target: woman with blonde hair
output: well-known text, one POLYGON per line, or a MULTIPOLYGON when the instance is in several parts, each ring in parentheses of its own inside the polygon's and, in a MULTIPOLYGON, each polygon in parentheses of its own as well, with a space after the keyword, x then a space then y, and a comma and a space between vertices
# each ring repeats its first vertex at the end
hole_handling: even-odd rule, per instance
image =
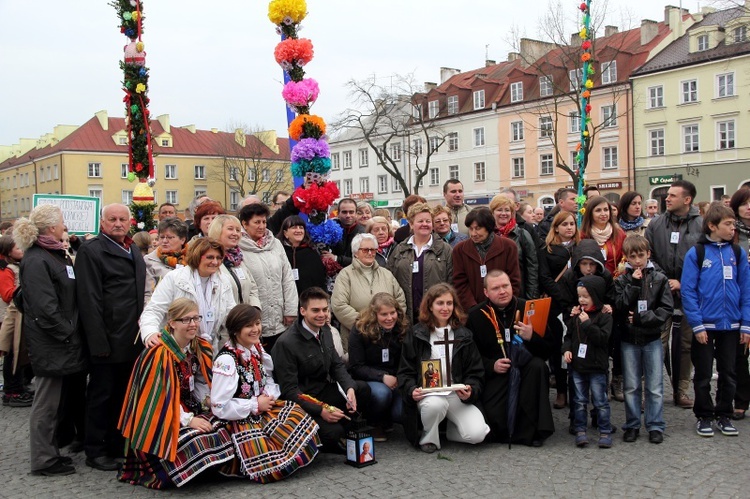
POLYGON ((452 213, 452 209, 444 205, 438 205, 433 208, 432 212, 434 232, 439 236, 453 248, 461 241, 468 239, 468 235, 459 232, 453 231, 451 227, 452 213))
POLYGON ((386 267, 388 258, 391 252, 396 245, 393 235, 394 231, 387 219, 381 216, 375 216, 366 223, 366 232, 375 236, 378 243, 378 250, 376 254, 376 260, 381 267, 386 267))
POLYGON ((349 344, 349 370, 353 379, 367 382, 371 390, 369 410, 369 423, 374 426, 373 435, 375 441, 386 441, 386 430, 391 428, 394 423, 402 423, 403 400, 398 389, 397 371, 401 355, 401 344, 408 330, 409 324, 404 310, 395 298, 390 294, 381 292, 374 295, 368 306, 360 314, 354 326, 350 331, 349 344))
POLYGON ((245 259, 242 251, 239 247, 242 230, 239 220, 234 215, 220 214, 215 217, 208 229, 208 237, 220 243, 224 250, 224 256, 223 263, 220 268, 221 275, 226 276, 231 286, 234 299, 237 304, 246 303, 261 309, 262 308, 258 293, 258 288, 249 265, 245 259))
POLYGON ((23 292, 23 333, 36 379, 36 390, 29 423, 31 468, 33 474, 49 476, 69 475, 76 472, 69 459, 60 455, 57 438, 59 418, 66 404, 65 395, 71 390, 84 392, 85 386, 70 386, 69 379, 85 379, 75 376, 86 369, 83 335, 79 327, 75 275, 72 261, 63 248, 61 240, 65 229, 62 212, 56 205, 39 205, 31 211, 28 218, 21 218, 14 225, 13 236, 16 243, 25 253, 20 265, 20 285, 23 292))
POLYGON ((356 206, 356 211, 357 223, 364 228, 367 226, 367 222, 373 217, 373 210, 370 204, 366 202, 359 202, 356 206))

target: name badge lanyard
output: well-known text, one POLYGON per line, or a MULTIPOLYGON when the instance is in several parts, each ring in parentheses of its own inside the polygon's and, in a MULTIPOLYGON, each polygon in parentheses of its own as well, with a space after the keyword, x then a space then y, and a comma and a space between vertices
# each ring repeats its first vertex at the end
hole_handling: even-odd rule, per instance
POLYGON ((587 343, 584 343, 581 338, 581 333, 580 329, 581 325, 580 317, 576 324, 576 333, 578 340, 579 347, 578 358, 585 358, 587 350, 587 343))

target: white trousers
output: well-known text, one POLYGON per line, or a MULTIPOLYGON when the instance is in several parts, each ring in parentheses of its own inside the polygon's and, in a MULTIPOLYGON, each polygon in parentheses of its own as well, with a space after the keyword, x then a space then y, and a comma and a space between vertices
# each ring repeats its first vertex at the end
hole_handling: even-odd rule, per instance
POLYGON ((449 440, 473 444, 477 444, 482 442, 490 430, 481 412, 475 405, 463 403, 455 392, 451 392, 447 396, 435 395, 429 395, 417 403, 424 428, 423 436, 420 440, 420 445, 432 443, 440 450, 439 427, 440 422, 447 417, 448 419, 446 436, 449 440))

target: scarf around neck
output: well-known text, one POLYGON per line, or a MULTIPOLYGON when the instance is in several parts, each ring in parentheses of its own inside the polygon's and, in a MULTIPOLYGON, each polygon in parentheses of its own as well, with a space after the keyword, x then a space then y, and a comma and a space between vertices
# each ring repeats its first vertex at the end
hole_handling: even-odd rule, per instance
POLYGON ((187 245, 184 245, 181 249, 175 252, 163 252, 162 248, 160 247, 157 248, 157 258, 164 264, 169 267, 173 269, 178 265, 185 265, 185 258, 187 249, 187 245))
POLYGON ((738 232, 744 235, 746 238, 750 239, 750 226, 746 225, 742 220, 738 219, 737 219, 735 223, 735 226, 738 232))
POLYGON ((636 230, 641 227, 644 223, 644 218, 641 216, 639 216, 632 221, 628 221, 622 218, 619 219, 619 224, 623 230, 628 231, 636 230))
POLYGON ((517 223, 515 219, 516 218, 511 218, 509 222, 503 227, 502 228, 498 227, 496 227, 496 233, 502 237, 508 237, 508 234, 516 227, 517 223))
POLYGON ((479 244, 475 243, 475 246, 481 258, 485 258, 485 257, 488 252, 491 245, 494 240, 494 233, 490 233, 487 239, 479 244))
POLYGON ((592 225, 591 228, 591 237, 596 241, 599 246, 605 245, 612 235, 613 231, 612 223, 607 223, 604 229, 598 229, 592 225))
POLYGON ((47 250, 62 250, 63 246, 62 242, 56 239, 52 236, 45 234, 37 237, 36 243, 41 247, 47 250))
POLYGON ((225 250, 225 254, 224 263, 232 267, 239 267, 243 260, 243 254, 238 245, 234 247, 225 250))

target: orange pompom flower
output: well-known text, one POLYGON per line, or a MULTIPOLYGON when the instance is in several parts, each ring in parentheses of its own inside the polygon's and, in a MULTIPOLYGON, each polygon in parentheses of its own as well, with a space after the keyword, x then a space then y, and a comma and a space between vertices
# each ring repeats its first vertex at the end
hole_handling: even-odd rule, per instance
POLYGON ((303 114, 296 117, 289 126, 289 137, 297 142, 303 138, 311 138, 320 139, 326 132, 326 125, 323 119, 316 115, 311 115, 303 114))

